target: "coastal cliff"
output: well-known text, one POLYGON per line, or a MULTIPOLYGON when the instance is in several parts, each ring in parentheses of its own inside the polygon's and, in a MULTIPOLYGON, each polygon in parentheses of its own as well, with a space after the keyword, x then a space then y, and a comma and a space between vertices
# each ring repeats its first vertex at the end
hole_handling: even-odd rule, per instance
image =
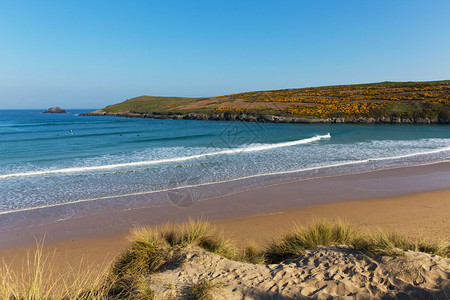
POLYGON ((240 121, 257 122, 294 123, 356 123, 379 124, 383 123, 392 124, 450 124, 450 80, 445 81, 421 82, 387 82, 367 84, 335 86, 267 91, 260 91, 212 97, 196 98, 143 96, 132 98, 120 103, 108 106, 96 111, 84 114, 88 116, 115 116, 133 118, 175 119, 240 121))
POLYGON ((316 123, 349 123, 372 124, 450 124, 450 118, 439 118, 435 119, 425 118, 405 118, 392 116, 376 118, 370 117, 359 117, 355 116, 327 118, 317 118, 313 117, 309 118, 303 117, 290 117, 275 115, 264 115, 241 113, 237 114, 229 113, 214 113, 210 114, 202 113, 178 113, 170 114, 148 113, 129 112, 121 113, 114 113, 97 110, 97 111, 86 113, 81 115, 88 116, 112 116, 130 118, 174 119, 197 120, 220 121, 233 121, 256 122, 281 123, 301 123, 305 124, 316 123))

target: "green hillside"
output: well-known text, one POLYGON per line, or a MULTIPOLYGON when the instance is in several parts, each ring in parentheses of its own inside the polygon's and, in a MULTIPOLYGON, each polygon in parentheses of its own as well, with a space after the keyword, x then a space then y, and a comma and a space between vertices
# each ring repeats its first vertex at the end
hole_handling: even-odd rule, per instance
POLYGON ((108 106, 96 112, 98 114, 123 114, 172 115, 194 113, 209 115, 218 114, 240 115, 239 114, 267 115, 287 117, 298 117, 316 119, 339 118, 409 118, 413 119, 424 118, 435 120, 445 120, 450 119, 450 80, 444 81, 420 82, 387 82, 367 84, 343 85, 281 90, 248 92, 215 97, 197 98, 166 97, 143 96, 130 99, 118 104, 108 106))

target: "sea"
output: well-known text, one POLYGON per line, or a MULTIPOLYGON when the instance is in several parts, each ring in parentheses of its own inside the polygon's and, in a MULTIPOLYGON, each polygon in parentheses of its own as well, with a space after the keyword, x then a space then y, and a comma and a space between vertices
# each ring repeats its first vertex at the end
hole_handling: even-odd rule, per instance
POLYGON ((315 124, 295 124, 253 123, 234 121, 163 120, 79 115, 96 109, 74 110, 64 114, 45 114, 40 110, 0 110, 0 214, 83 201, 92 201, 125 195, 130 196, 189 187, 207 186, 214 183, 233 182, 251 178, 256 180, 270 176, 271 180, 296 180, 432 163, 450 160, 450 127, 446 125, 423 125, 315 124))

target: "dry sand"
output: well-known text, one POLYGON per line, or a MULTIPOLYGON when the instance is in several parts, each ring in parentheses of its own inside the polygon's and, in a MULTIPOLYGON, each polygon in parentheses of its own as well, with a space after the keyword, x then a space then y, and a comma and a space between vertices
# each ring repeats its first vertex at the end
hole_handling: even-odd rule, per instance
POLYGON ((450 243, 450 190, 423 193, 413 194, 389 198, 331 203, 324 204, 295 209, 285 210, 237 219, 229 219, 216 222, 218 226, 228 233, 239 242, 253 240, 259 244, 269 241, 274 236, 281 232, 287 232, 294 222, 303 226, 315 218, 322 218, 335 220, 340 219, 350 222, 360 229, 367 232, 388 231, 395 231, 413 238, 419 236, 432 240, 443 240, 450 243))
POLYGON ((405 252, 399 257, 384 257, 372 258, 345 247, 320 247, 307 251, 303 256, 277 264, 258 265, 232 261, 198 248, 187 249, 185 259, 181 266, 168 266, 156 274, 150 276, 151 287, 156 299, 183 299, 191 293, 189 288, 205 281, 210 283, 209 295, 217 299, 377 299, 381 298, 420 299, 434 299, 446 296, 443 287, 450 288, 450 259, 409 251, 405 252))

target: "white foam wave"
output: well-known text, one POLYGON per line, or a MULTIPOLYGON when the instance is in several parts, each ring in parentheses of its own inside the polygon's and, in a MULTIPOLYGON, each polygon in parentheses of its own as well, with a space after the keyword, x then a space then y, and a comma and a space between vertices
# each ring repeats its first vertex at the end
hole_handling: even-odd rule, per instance
POLYGON ((182 157, 178 157, 158 160, 134 162, 106 165, 83 167, 76 167, 60 169, 55 169, 38 171, 18 173, 0 175, 0 179, 4 179, 14 177, 22 177, 69 173, 73 173, 108 170, 121 168, 145 166, 176 162, 180 162, 213 156, 235 154, 253 152, 274 149, 311 143, 323 139, 332 138, 329 133, 325 135, 320 135, 309 138, 294 141, 271 144, 250 145, 242 148, 236 148, 201 154, 182 157))
MULTIPOLYGON (((197 188, 203 186, 207 186, 222 183, 232 182, 242 180, 258 177, 281 175, 296 173, 315 170, 358 164, 369 162, 377 159, 366 159, 357 161, 347 162, 315 167, 301 169, 288 171, 277 172, 251 175, 222 181, 212 182, 190 185, 181 186, 173 188, 133 193, 111 195, 78 200, 67 202, 51 204, 33 207, 29 207, 6 211, 0 211, 0 215, 4 215, 12 213, 36 210, 39 209, 55 207, 80 203, 102 200, 109 199, 114 199, 124 197, 143 195, 151 194, 170 191, 189 188, 197 188)), ((314 179, 328 177, 332 177, 337 175, 324 175, 326 176, 299 179, 294 181, 301 181, 314 179)), ((419 164, 413 166, 423 166, 438 163, 445 163, 450 162, 449 160, 445 160, 441 161, 438 161, 426 164, 419 164)), ((416 156, 428 154, 430 152, 410 154, 409 156, 416 156)), ((434 151, 430 154, 445 151, 450 151, 450 147, 438 151, 434 151)), ((396 157, 383 158, 387 160, 396 159, 396 157)), ((395 168, 386 168, 390 170, 395 168)), ((350 175, 355 173, 346 173, 350 175)), ((384 169, 379 169, 376 171, 383 170, 384 169)), ((359 173, 365 173, 366 171, 359 173)))

